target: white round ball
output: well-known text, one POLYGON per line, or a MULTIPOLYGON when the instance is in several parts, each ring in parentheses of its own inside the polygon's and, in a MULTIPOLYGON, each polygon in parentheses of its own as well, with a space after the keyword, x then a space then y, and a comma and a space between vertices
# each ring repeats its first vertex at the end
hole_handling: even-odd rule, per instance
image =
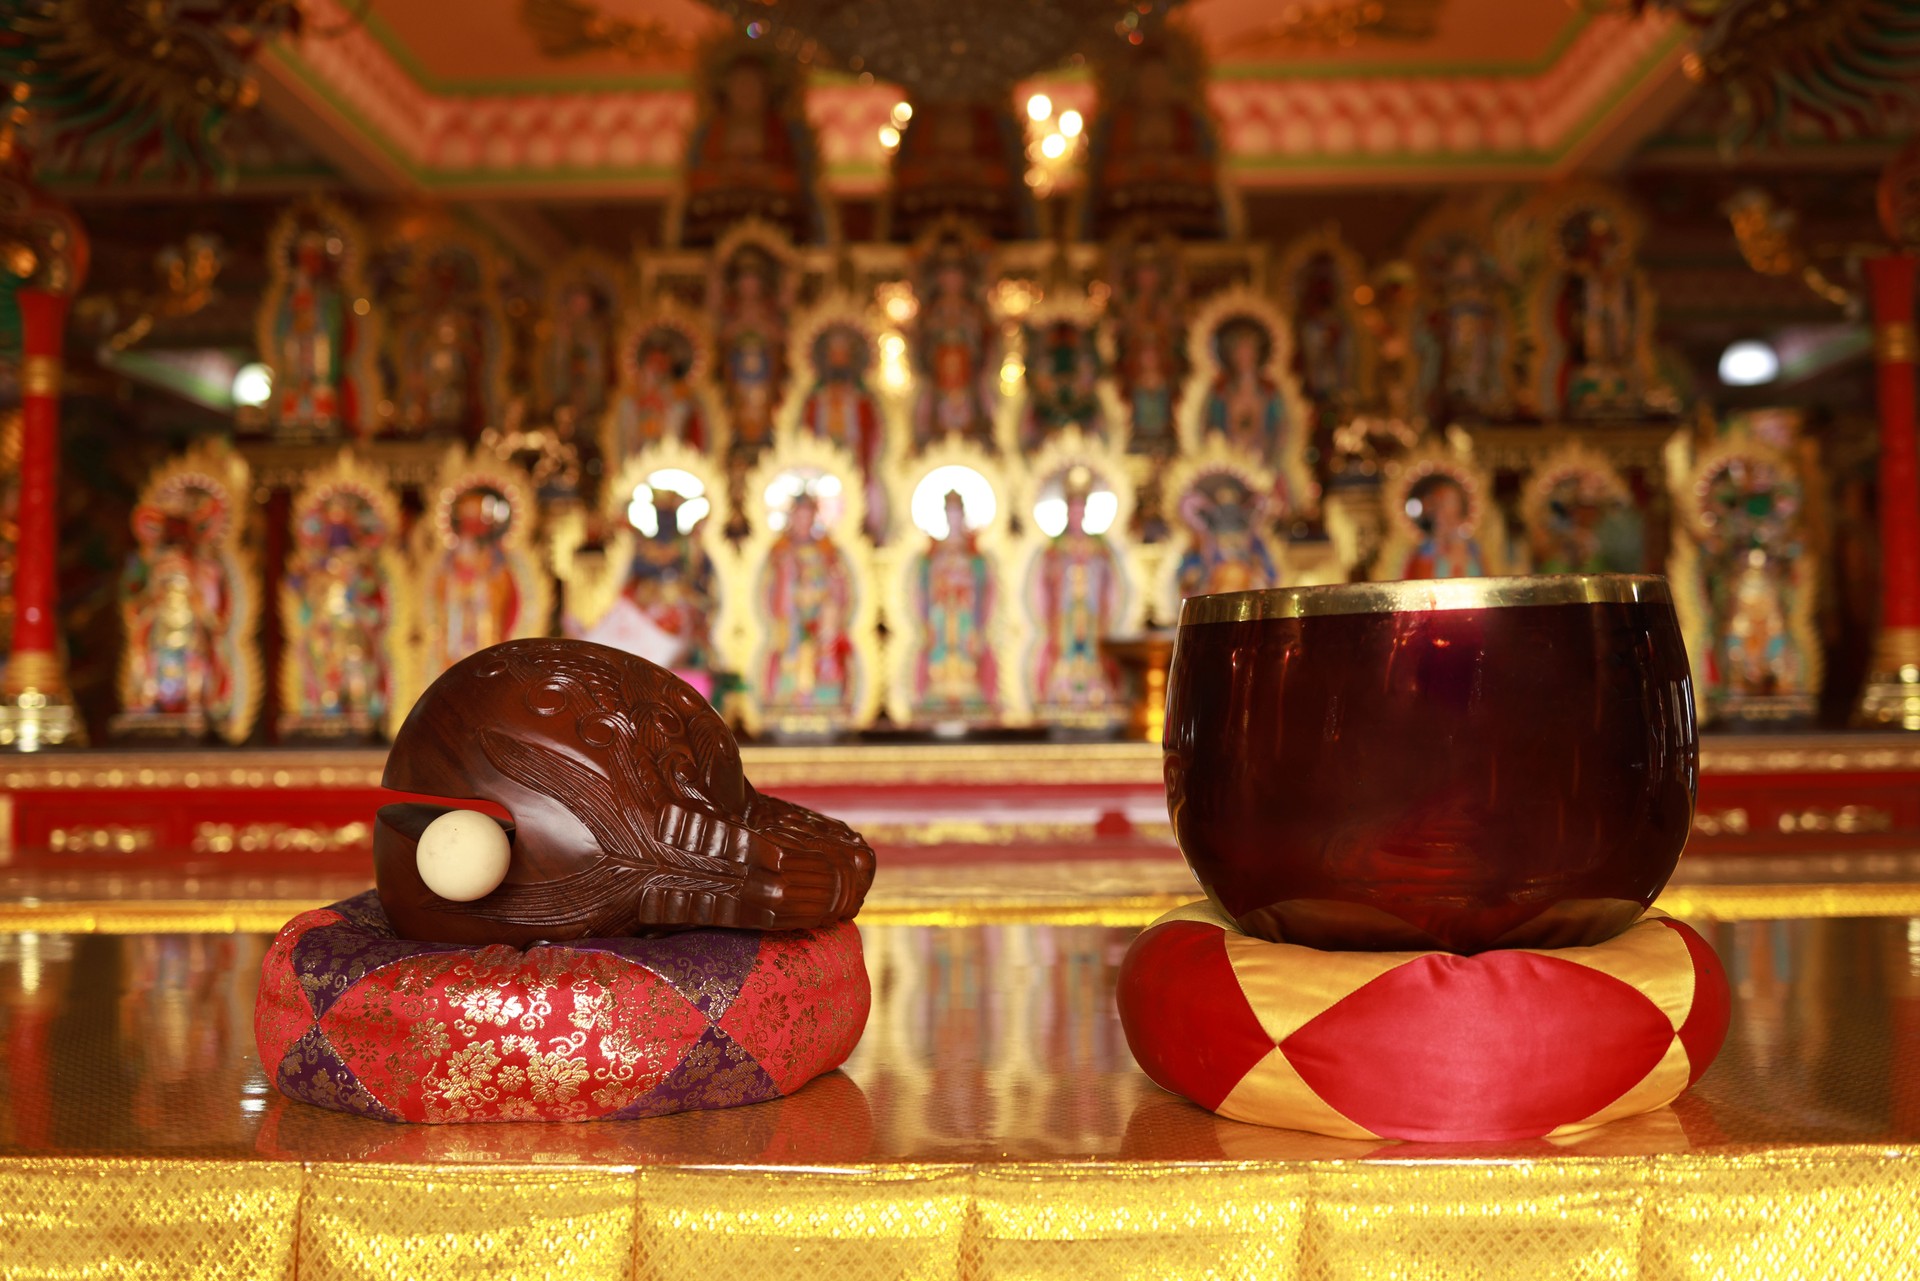
POLYGON ((478 811, 458 809, 440 815, 425 828, 417 842, 416 861, 421 879, 431 891, 447 901, 468 902, 487 896, 503 882, 510 864, 510 841, 504 829, 491 817, 478 811))

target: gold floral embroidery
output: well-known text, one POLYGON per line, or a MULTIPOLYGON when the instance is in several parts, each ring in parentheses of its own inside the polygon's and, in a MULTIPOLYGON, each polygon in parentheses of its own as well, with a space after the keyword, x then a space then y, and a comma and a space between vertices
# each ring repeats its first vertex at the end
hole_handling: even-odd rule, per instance
POLYGON ((585 1060, 568 1058, 559 1053, 537 1055, 530 1058, 528 1072, 534 1098, 542 1102, 569 1103, 589 1075, 585 1060))
POLYGON ((486 1089, 500 1060, 496 1047, 491 1042, 477 1041, 451 1055, 446 1064, 447 1076, 438 1093, 448 1104, 469 1105, 479 1103, 495 1092, 486 1089))
POLYGON ((485 1023, 503 1027, 510 1022, 520 1020, 525 1011, 518 996, 503 993, 498 987, 465 992, 460 998, 461 1007, 466 1020, 476 1024, 485 1023))
POLYGON ((447 1024, 435 1019, 425 1019, 413 1024, 408 1035, 408 1047, 411 1052, 424 1058, 435 1059, 446 1053, 450 1046, 447 1024))
POLYGON ((508 1064, 499 1071, 498 1081, 503 1090, 518 1092, 527 1082, 527 1071, 518 1065, 508 1064))

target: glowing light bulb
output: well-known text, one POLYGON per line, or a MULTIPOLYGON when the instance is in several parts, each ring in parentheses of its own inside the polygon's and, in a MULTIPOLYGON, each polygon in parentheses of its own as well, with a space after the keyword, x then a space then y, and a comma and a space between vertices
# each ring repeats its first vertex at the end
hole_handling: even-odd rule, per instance
POLYGON ((1060 132, 1068 138, 1076 137, 1081 133, 1084 127, 1084 120, 1081 114, 1073 109, 1062 112, 1058 123, 1060 132))
POLYGON ((1036 93, 1029 98, 1026 105, 1029 118, 1036 122, 1045 121, 1051 116, 1053 109, 1052 101, 1046 94, 1036 93))
POLYGON ((1042 142, 1041 147, 1042 153, 1049 159, 1059 159, 1065 152, 1067 145, 1067 139, 1058 133, 1048 135, 1042 142))
POLYGON ((879 141, 884 148, 892 150, 898 147, 901 139, 901 135, 898 129, 891 125, 882 125, 878 131, 879 141))
POLYGON ((231 387, 231 398, 236 405, 249 408, 263 406, 271 399, 273 378, 269 367, 260 363, 250 363, 240 368, 235 375, 231 387))
POLYGON ((1723 384, 1737 387, 1758 386, 1773 382, 1780 372, 1780 362, 1777 352, 1769 343, 1747 340, 1732 343, 1724 351, 1718 363, 1719 377, 1723 384))
POLYGON ((899 101, 894 104, 891 110, 890 116, 893 123, 897 128, 903 128, 911 120, 913 113, 913 108, 911 104, 905 101, 899 101))

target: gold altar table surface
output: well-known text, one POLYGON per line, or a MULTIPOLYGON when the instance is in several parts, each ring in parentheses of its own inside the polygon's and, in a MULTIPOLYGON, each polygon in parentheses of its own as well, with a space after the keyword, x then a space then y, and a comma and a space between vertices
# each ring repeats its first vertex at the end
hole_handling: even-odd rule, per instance
MULTIPOLYGON (((846 1067, 783 1101, 729 1111, 582 1125, 400 1126, 320 1111, 273 1094, 254 1054, 251 1005, 266 938, 255 919, 281 904, 228 885, 173 886, 168 932, 141 930, 147 904, 92 889, 80 915, 58 884, 0 883, 0 1279, 101 1276, 376 1277, 466 1276, 951 1278, 1920 1276, 1920 882, 1912 856, 1805 864, 1736 885, 1689 868, 1667 902, 1692 916, 1726 960, 1736 993, 1729 1044, 1701 1084, 1670 1109, 1561 1142, 1450 1146, 1333 1141, 1221 1120, 1155 1088, 1132 1063, 1113 1008, 1114 975, 1132 935, 1162 900, 1185 893, 1180 865, 1137 851, 1050 865, 1000 848, 984 861, 894 862, 861 922, 875 998, 866 1035, 846 1067)), ((287 901, 319 888, 280 883, 287 901)))

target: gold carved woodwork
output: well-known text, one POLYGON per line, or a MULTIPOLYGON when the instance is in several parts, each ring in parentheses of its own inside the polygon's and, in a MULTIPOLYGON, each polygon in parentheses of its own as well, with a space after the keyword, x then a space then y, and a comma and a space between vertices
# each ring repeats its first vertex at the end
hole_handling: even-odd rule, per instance
POLYGON ((196 854, 259 853, 333 853, 371 848, 372 825, 363 821, 354 821, 336 826, 259 822, 243 824, 203 822, 195 826, 190 849, 196 854))
POLYGON ((1694 834, 1705 837, 1716 837, 1724 835, 1743 836, 1749 832, 1751 824, 1749 812, 1745 807, 1729 807, 1717 810, 1697 810, 1692 822, 1691 829, 1694 834))
POLYGON ((1874 806, 1849 804, 1836 807, 1812 807, 1781 813, 1776 821, 1781 834, 1868 835, 1889 832, 1893 826, 1893 817, 1890 812, 1874 806))
POLYGON ((128 854, 149 851, 158 845, 157 835, 153 828, 120 824, 92 825, 81 824, 53 828, 48 835, 48 849, 58 854, 128 854))

